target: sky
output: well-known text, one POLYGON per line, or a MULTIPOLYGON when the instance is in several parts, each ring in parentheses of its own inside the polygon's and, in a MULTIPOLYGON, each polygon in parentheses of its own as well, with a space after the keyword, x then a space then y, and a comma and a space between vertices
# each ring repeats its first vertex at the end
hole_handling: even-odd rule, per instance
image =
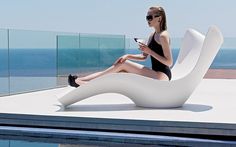
POLYGON ((215 25, 219 27, 225 37, 235 37, 236 33, 235 29, 236 23, 236 8, 235 10, 236 0, 0 0, 0 28, 7 29, 41 30, 46 31, 69 32, 104 34, 116 34, 125 35, 130 38, 135 37, 146 37, 154 30, 148 27, 145 17, 149 7, 159 5, 166 9, 168 30, 171 37, 182 37, 188 28, 193 28, 205 34, 210 25, 215 25))

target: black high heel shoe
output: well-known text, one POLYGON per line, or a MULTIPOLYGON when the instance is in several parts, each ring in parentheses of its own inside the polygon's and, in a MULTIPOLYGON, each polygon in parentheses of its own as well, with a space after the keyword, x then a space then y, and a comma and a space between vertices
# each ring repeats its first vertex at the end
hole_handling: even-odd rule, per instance
POLYGON ((75 81, 78 77, 76 75, 72 76, 71 73, 68 77, 68 84, 73 87, 77 87, 76 88, 80 86, 80 85, 75 82, 75 81))

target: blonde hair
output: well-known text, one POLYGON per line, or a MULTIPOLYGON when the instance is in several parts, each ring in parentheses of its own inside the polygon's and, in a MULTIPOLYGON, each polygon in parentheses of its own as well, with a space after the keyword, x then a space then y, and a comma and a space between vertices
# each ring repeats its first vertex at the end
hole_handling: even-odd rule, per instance
POLYGON ((160 24, 160 31, 168 30, 167 29, 167 23, 165 11, 163 8, 164 7, 158 6, 155 6, 148 8, 154 12, 154 13, 159 15, 163 17, 162 18, 160 24))

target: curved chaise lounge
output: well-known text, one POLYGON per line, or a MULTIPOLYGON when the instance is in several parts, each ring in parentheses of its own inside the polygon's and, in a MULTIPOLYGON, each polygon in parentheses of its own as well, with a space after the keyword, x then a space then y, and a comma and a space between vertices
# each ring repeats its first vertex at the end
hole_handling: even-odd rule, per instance
POLYGON ((211 26, 205 36, 198 32, 192 29, 187 30, 183 39, 180 51, 176 62, 172 69, 173 76, 173 80, 169 81, 162 81, 134 74, 128 73, 117 73, 105 75, 101 77, 95 79, 86 84, 74 89, 60 98, 59 97, 59 102, 65 107, 82 100, 98 94, 107 93, 119 93, 124 95, 131 99, 137 106, 145 107, 162 108, 170 108, 179 107, 183 105, 193 92, 201 81, 209 68, 213 60, 221 46, 223 42, 223 38, 221 33, 219 29, 215 26, 211 26))

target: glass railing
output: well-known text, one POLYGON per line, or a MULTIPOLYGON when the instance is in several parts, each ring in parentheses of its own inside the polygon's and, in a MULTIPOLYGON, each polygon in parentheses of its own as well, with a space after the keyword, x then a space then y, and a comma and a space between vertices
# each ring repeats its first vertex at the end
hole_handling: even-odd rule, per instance
POLYGON ((57 71, 56 64, 57 59, 56 58, 56 34, 51 32, 32 31, 20 30, 9 30, 8 39, 9 37, 9 73, 10 81, 9 79, 10 88, 9 90, 11 94, 36 90, 43 88, 52 88, 56 86, 56 80, 57 74, 56 76, 57 71))
POLYGON ((58 35, 57 38, 57 73, 58 79, 59 84, 66 84, 66 76, 70 73, 75 74, 79 74, 79 76, 83 76, 96 71, 99 71, 112 65, 117 58, 125 54, 125 36, 121 35, 103 35, 81 34, 76 35, 58 35))
POLYGON ((69 73, 83 75, 106 68, 112 64, 117 58, 125 53, 125 35, 106 35, 90 34, 68 33, 41 31, 15 30, 0 29, 0 96, 47 89, 63 86, 67 85, 67 77, 69 73))
POLYGON ((9 92, 9 56, 8 43, 9 45, 8 38, 8 30, 0 29, 0 96, 6 94, 10 93, 9 92))
MULTIPOLYGON (((70 33, 60 32, 38 31, 4 29, 0 29, 0 96, 47 89, 59 87, 67 85, 67 78, 68 74, 77 74, 81 76, 98 71, 102 70, 112 65, 117 58, 127 53, 134 54, 139 54, 138 46, 136 42, 134 42, 133 38, 127 38, 123 35, 110 35, 92 34, 70 33)), ((224 43, 211 66, 211 69, 222 69, 228 72, 226 76, 236 77, 236 38, 225 38, 224 43)), ((181 42, 181 38, 172 38, 171 42, 172 54, 175 62, 177 58, 181 42)), ((151 68, 150 58, 141 64, 151 68)), ((213 70, 212 73, 217 73, 217 70, 213 70)), ((218 73, 222 74, 222 70, 218 73)))

